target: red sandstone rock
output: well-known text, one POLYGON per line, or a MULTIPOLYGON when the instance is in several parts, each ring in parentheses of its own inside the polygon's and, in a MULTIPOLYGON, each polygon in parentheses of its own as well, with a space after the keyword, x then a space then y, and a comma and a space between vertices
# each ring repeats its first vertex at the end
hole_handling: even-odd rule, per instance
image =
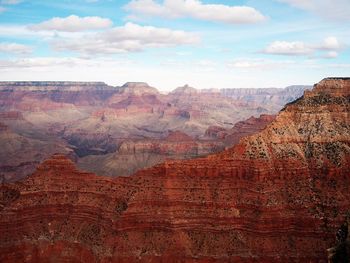
POLYGON ((117 176, 124 176, 133 174, 137 171, 163 162, 168 159, 192 159, 192 158, 205 156, 212 153, 221 151, 225 148, 222 142, 210 140, 202 140, 194 139, 181 131, 168 131, 166 137, 159 139, 129 139, 122 142, 116 152, 103 155, 91 155, 79 159, 78 166, 83 169, 93 172, 100 175, 117 176))
POLYGON ((233 128, 228 131, 226 136, 224 138, 226 144, 231 146, 236 144, 237 143, 238 143, 241 138, 258 132, 263 130, 267 125, 274 121, 275 117, 275 115, 268 115, 264 114, 257 118, 253 117, 251 117, 244 121, 239 122, 235 124, 233 128))
POLYGON ((238 145, 222 153, 199 159, 184 161, 168 161, 163 164, 141 171, 130 177, 108 178, 78 171, 70 160, 59 154, 41 164, 35 173, 24 181, 2 185, 0 189, 0 262, 45 262, 50 261, 105 262, 321 262, 327 259, 326 249, 334 244, 334 234, 350 207, 350 157, 349 80, 330 80, 326 79, 305 97, 287 106, 268 127, 258 134, 242 139, 238 145))
POLYGON ((176 142, 180 142, 193 141, 193 138, 188 135, 187 134, 180 131, 168 131, 168 133, 167 137, 163 140, 167 141, 176 142))
POLYGON ((8 126, 0 122, 0 132, 8 131, 8 126))
POLYGON ((246 120, 242 121, 236 123, 233 128, 229 129, 224 128, 219 126, 211 126, 206 130, 205 135, 207 137, 216 139, 220 139, 224 141, 225 145, 232 146, 238 143, 241 138, 258 132, 262 130, 275 119, 275 115, 268 115, 264 114, 257 118, 253 117, 253 116, 246 120))
POLYGON ((22 120, 23 118, 23 116, 21 112, 17 111, 7 111, 3 112, 0 112, 0 120, 22 120))
POLYGON ((222 139, 226 137, 227 135, 227 129, 223 127, 217 126, 209 126, 207 130, 205 132, 205 136, 211 138, 218 139, 222 139))

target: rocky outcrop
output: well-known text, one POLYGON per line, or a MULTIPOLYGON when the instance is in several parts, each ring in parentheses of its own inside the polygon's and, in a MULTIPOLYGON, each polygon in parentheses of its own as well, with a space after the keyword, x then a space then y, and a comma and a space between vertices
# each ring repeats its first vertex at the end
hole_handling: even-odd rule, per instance
POLYGON ((206 158, 183 161, 170 161, 139 172, 132 176, 113 179, 78 171, 70 160, 59 154, 43 163, 32 176, 18 183, 2 185, 0 189, 0 262, 45 262, 49 260, 87 262, 279 262, 321 262, 327 259, 326 249, 334 244, 334 234, 350 208, 350 159, 349 80, 335 80, 326 79, 303 97, 287 106, 272 123, 259 133, 243 139, 233 148, 206 158))
POLYGON ((184 87, 179 87, 174 90, 169 94, 174 95, 183 96, 190 95, 196 95, 200 92, 194 88, 189 86, 189 85, 185 84, 187 85, 182 86, 184 87))
POLYGON ((3 132, 8 131, 8 126, 0 122, 0 132, 3 132))
POLYGON ((162 112, 166 107, 165 103, 161 100, 160 95, 157 89, 153 87, 150 87, 147 83, 139 82, 127 82, 122 86, 118 89, 118 93, 116 93, 107 100, 104 108, 96 110, 92 115, 97 118, 114 119, 122 117, 126 118, 136 114, 151 114, 155 113, 158 114, 162 112))
POLYGON ((260 117, 256 118, 252 116, 248 119, 244 121, 239 122, 234 125, 232 129, 228 130, 227 134, 224 138, 225 144, 229 146, 231 146, 237 144, 241 138, 254 134, 263 130, 269 124, 274 121, 275 117, 275 115, 260 115, 260 117))
POLYGON ((126 94, 133 95, 137 95, 141 96, 147 94, 159 95, 159 93, 157 89, 148 85, 147 83, 143 82, 127 82, 120 88, 121 92, 121 93, 126 94))
POLYGON ((62 136, 69 144, 73 146, 72 148, 78 157, 83 157, 89 155, 101 155, 109 153, 115 152, 119 144, 118 140, 117 140, 107 133, 90 133, 79 132, 71 134, 67 133, 62 136))
POLYGON ((164 139, 165 141, 172 142, 186 142, 186 141, 190 142, 195 140, 190 136, 183 132, 177 130, 175 131, 169 131, 168 130, 167 135, 164 139))
POLYGON ((23 114, 21 112, 17 111, 3 111, 5 112, 0 112, 0 120, 6 121, 9 120, 23 120, 23 114))
POLYGON ((21 179, 34 172, 38 164, 51 156, 55 153, 61 153, 70 156, 74 156, 71 149, 61 141, 50 141, 40 140, 23 135, 18 134, 12 131, 7 125, 0 123, 0 143, 1 147, 0 154, 0 182, 7 182, 16 181, 21 179))
POLYGON ((275 115, 266 115, 264 114, 257 118, 253 117, 253 116, 246 120, 238 122, 230 129, 226 129, 222 127, 218 126, 211 126, 205 131, 205 136, 209 138, 222 140, 226 146, 232 146, 238 143, 241 138, 247 136, 254 134, 261 131, 269 124, 275 119, 275 115))
POLYGON ((165 138, 155 139, 140 139, 126 140, 121 143, 117 151, 113 153, 102 155, 90 155, 78 160, 78 166, 82 169, 94 172, 99 175, 118 176, 125 176, 133 174, 137 171, 163 162, 168 159, 189 159, 197 157, 205 156, 209 154, 221 151, 224 149, 224 144, 219 141, 197 140, 180 131, 167 131, 165 138))

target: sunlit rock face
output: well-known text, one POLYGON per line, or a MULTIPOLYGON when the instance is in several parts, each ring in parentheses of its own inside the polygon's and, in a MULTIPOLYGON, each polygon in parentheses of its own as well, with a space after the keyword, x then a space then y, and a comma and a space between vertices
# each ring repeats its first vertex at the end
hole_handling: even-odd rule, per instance
POLYGON ((239 144, 221 153, 200 159, 171 161, 138 172, 132 176, 113 178, 99 176, 77 170, 73 162, 63 155, 56 155, 41 164, 33 175, 24 180, 11 184, 3 184, 0 189, 0 262, 45 262, 49 260, 83 262, 320 262, 328 260, 326 250, 336 242, 334 234, 350 209, 350 118, 349 79, 324 79, 302 98, 287 105, 263 131, 241 140, 239 144))
POLYGON ((258 121, 241 127, 233 132, 229 131, 236 122, 257 117, 262 113, 275 113, 283 107, 285 100, 290 101, 296 96, 301 96, 303 87, 290 87, 283 89, 255 89, 248 92, 241 89, 236 92, 228 90, 221 93, 217 90, 197 90, 187 85, 167 94, 163 93, 143 82, 128 82, 119 87, 110 86, 102 82, 51 82, 29 81, 27 82, 0 82, 0 122, 7 126, 7 133, 0 133, 0 145, 5 145, 0 152, 0 181, 10 182, 19 180, 31 174, 40 163, 55 153, 68 155, 77 162, 78 167, 98 174, 114 176, 130 175, 136 171, 162 162, 166 159, 179 159, 199 157, 220 151, 238 142, 241 137, 262 129, 258 121), (218 126, 225 130, 229 130, 227 139, 215 138, 208 138, 204 135, 209 126, 218 126), (185 133, 193 139, 190 145, 181 139, 170 141, 166 138, 169 131, 185 133), (124 150, 133 148, 137 150, 129 152, 124 150))
POLYGON ((210 138, 222 140, 226 146, 232 146, 238 143, 241 138, 258 132, 263 130, 270 123, 275 120, 276 115, 269 115, 263 114, 258 117, 251 117, 246 120, 241 121, 236 123, 231 129, 226 129, 222 127, 218 126, 211 126, 206 130, 205 135, 210 138))

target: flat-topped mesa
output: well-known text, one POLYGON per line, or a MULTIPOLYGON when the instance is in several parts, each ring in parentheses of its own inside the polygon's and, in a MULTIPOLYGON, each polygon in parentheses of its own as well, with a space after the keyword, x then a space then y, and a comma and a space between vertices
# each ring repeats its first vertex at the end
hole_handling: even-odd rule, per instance
POLYGON ((193 141, 193 138, 185 133, 177 130, 175 131, 168 131, 168 135, 164 138, 165 141, 174 142, 180 142, 189 141, 193 141))
POLYGON ((231 96, 236 96, 255 95, 272 95, 277 94, 284 90, 281 88, 226 88, 220 90, 223 95, 226 96, 230 97, 231 96))
POLYGON ((187 84, 182 87, 179 87, 174 90, 171 92, 169 93, 172 95, 194 95, 198 94, 198 90, 192 87, 191 87, 187 84))
POLYGON ((284 88, 253 88, 221 89, 220 91, 223 97, 230 97, 239 99, 240 98, 244 98, 247 100, 252 100, 256 102, 260 100, 264 101, 266 103, 281 103, 283 107, 283 105, 303 95, 303 92, 306 90, 312 89, 312 86, 298 85, 289 86, 284 88))
POLYGON ((120 88, 121 92, 127 94, 137 95, 140 96, 146 94, 151 94, 155 95, 159 94, 159 91, 155 88, 148 85, 147 83, 143 82, 128 82, 121 86, 120 88))
POLYGON ((16 91, 75 91, 98 90, 104 90, 117 89, 114 87, 110 86, 103 82, 89 82, 67 81, 10 81, 6 82, 0 82, 0 90, 3 91, 13 90, 16 91))
POLYGON ((73 81, 0 81, 0 86, 72 86, 77 85, 81 86, 102 85, 108 85, 103 82, 93 82, 73 81))
POLYGON ((77 170, 75 165, 73 161, 66 156, 62 154, 55 154, 50 157, 50 159, 46 160, 37 167, 37 171, 40 173, 54 173, 63 174, 68 171, 75 171, 77 170))
POLYGON ((350 94, 350 78, 344 78, 326 78, 324 79, 314 86, 312 93, 325 93, 329 94, 333 96, 349 96, 350 94))

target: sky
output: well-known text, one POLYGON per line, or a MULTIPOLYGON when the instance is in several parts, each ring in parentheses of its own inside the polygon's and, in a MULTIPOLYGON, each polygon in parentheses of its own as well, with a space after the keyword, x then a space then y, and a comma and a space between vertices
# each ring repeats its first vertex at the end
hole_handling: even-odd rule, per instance
POLYGON ((103 81, 111 85, 121 85, 129 81, 138 81, 145 82, 161 90, 167 91, 186 84, 199 89, 216 88, 248 88, 281 87, 298 84, 310 85, 318 82, 325 77, 350 76, 350 0, 135 0, 0 0, 0 81, 38 80, 45 81, 103 81))

